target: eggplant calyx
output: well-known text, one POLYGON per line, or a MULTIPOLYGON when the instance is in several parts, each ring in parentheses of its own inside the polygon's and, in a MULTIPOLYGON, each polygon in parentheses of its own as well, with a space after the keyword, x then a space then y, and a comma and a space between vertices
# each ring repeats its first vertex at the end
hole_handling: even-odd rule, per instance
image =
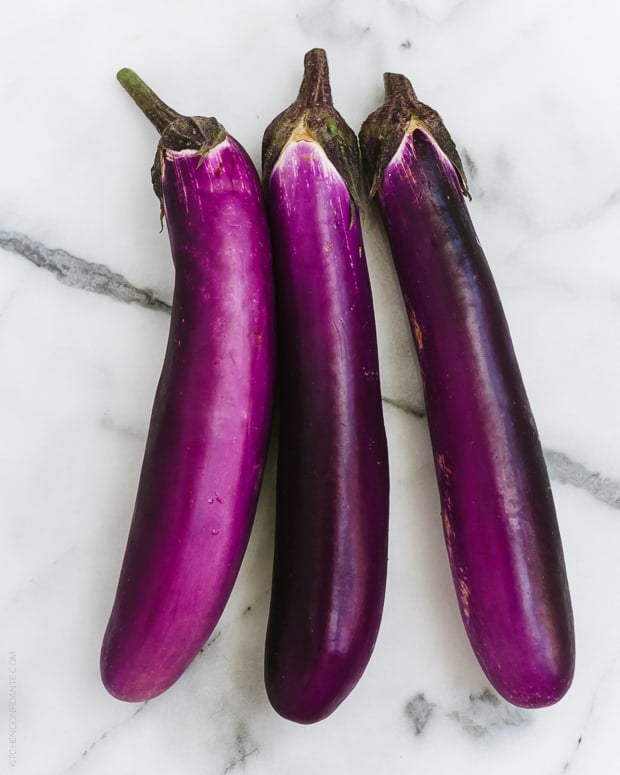
POLYGON ((285 147, 290 143, 302 140, 313 141, 319 144, 342 178, 354 203, 360 203, 360 175, 359 152, 356 135, 333 105, 326 54, 323 49, 315 48, 306 53, 304 61, 304 75, 297 99, 271 122, 265 131, 262 149, 263 171, 263 183, 267 186, 272 172, 285 147))
POLYGON ((458 177, 463 195, 471 199, 465 174, 461 160, 455 145, 439 114, 432 108, 418 100, 410 81, 402 74, 384 73, 385 97, 384 103, 365 120, 360 131, 360 144, 363 165, 370 184, 370 198, 375 195, 380 185, 387 167, 400 146, 405 136, 418 129, 423 130, 445 155, 452 165, 458 177))
POLYGON ((201 165, 209 151, 225 139, 227 134, 222 125, 213 117, 189 117, 181 115, 171 108, 133 71, 124 67, 117 73, 117 78, 144 114, 151 122, 161 135, 151 173, 153 187, 158 198, 162 201, 162 155, 167 150, 175 151, 196 150, 201 165))
POLYGON ((195 150, 199 158, 198 166, 202 165, 208 152, 225 139, 227 134, 223 126, 213 117, 191 117, 179 116, 163 130, 158 146, 154 162, 151 171, 151 176, 153 187, 158 198, 162 201, 162 160, 166 151, 178 151, 195 150))

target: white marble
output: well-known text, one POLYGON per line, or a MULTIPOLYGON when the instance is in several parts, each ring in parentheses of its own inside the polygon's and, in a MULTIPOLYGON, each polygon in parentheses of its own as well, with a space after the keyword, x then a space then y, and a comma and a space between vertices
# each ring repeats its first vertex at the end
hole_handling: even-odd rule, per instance
MULTIPOLYGON (((6 665, 14 651, 17 671, 17 773, 52 774, 316 775, 373 774, 550 775, 619 773, 616 715, 620 693, 620 619, 618 612, 620 524, 620 358, 620 102, 618 95, 620 5, 611 1, 529 0, 510 4, 479 0, 321 0, 203 3, 23 0, 5 3, 0 31, 0 149, 0 542, 3 548, 1 651, 6 665), (466 160, 473 195, 472 214, 501 293, 553 479, 575 611, 578 655, 574 685, 560 704, 545 710, 522 712, 495 698, 470 651, 457 611, 438 516, 438 501, 413 351, 384 238, 373 210, 365 214, 365 234, 376 301, 392 488, 389 579, 383 625, 369 668, 348 700, 326 721, 307 728, 284 721, 268 705, 262 682, 262 657, 272 558, 274 457, 272 453, 252 539, 237 586, 211 642, 173 689, 145 705, 129 705, 110 698, 99 683, 98 654, 122 558, 153 395, 167 335, 173 269, 148 175, 157 137, 113 78, 120 66, 132 66, 181 112, 215 114, 258 161, 263 128, 296 95, 304 52, 315 45, 328 49, 336 105, 354 128, 380 103, 384 69, 408 74, 422 99, 440 110, 466 160)), ((0 772, 11 770, 6 731, 0 772)))

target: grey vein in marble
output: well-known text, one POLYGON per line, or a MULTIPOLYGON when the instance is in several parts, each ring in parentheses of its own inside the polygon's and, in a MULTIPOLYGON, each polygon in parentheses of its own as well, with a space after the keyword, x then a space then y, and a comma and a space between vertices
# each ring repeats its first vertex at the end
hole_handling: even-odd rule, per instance
MULTIPOLYGON (((38 266, 54 273, 60 281, 69 286, 109 296, 126 303, 136 303, 144 307, 170 312, 170 305, 154 295, 152 291, 138 288, 121 275, 110 270, 104 265, 88 262, 61 249, 51 249, 21 233, 0 231, 0 247, 22 256, 38 266)), ((550 477, 583 489, 599 500, 614 508, 620 508, 620 482, 590 471, 563 453, 553 450, 544 450, 550 477)), ((420 418, 425 417, 425 408, 401 400, 384 396, 383 401, 389 405, 420 418)), ((616 191, 606 200, 604 210, 620 201, 620 191, 616 191)), ((469 171, 475 173, 475 165, 466 153, 469 171)), ((104 420, 101 425, 109 429, 114 429, 104 420)), ((127 431, 133 436, 138 437, 137 433, 127 431)))
POLYGON ((614 207, 620 203, 620 189, 616 189, 610 193, 599 206, 593 208, 587 212, 580 218, 574 218, 566 224, 566 228, 579 228, 592 222, 606 214, 609 209, 614 207))
POLYGON ((550 476, 562 483, 567 483, 585 490, 602 502, 614 508, 620 508, 620 482, 611 478, 604 477, 599 473, 589 471, 586 467, 572 459, 563 453, 555 450, 545 450, 545 456, 550 476))
POLYGON ((591 725, 596 717, 596 713, 600 691, 602 687, 606 688, 609 684, 611 674, 613 673, 620 658, 620 653, 616 653, 602 672, 597 682, 591 695, 591 701, 584 721, 581 726, 581 731, 571 754, 561 770, 562 773, 568 772, 572 767, 575 759, 584 739, 587 738, 591 725))
MULTIPOLYGON (((462 707, 451 710, 443 710, 442 715, 458 723, 464 732, 475 738, 481 738, 490 733, 509 727, 519 726, 529 723, 530 719, 523 711, 506 702, 488 688, 478 693, 471 693, 466 704, 462 707)), ((438 705, 427 697, 424 692, 419 692, 407 702, 404 711, 412 725, 414 734, 419 737, 438 710, 438 705)))
MULTIPOLYGON (((585 466, 569 457, 565 453, 550 449, 545 449, 544 454, 550 478, 585 490, 598 500, 614 508, 620 509, 620 481, 609 477, 604 477, 599 473, 589 471, 585 466)), ((421 419, 426 416, 425 408, 411 404, 403 400, 382 396, 383 402, 393 407, 421 419)))
MULTIPOLYGON (((146 707, 149 701, 147 700, 142 704, 126 719, 114 725, 105 731, 87 747, 66 771, 67 773, 74 771, 93 750, 102 742, 108 738, 118 727, 131 721, 146 707)), ((250 750, 246 744, 249 736, 245 725, 239 724, 237 728, 236 740, 237 748, 237 755, 229 764, 227 768, 224 772, 228 772, 239 764, 244 764, 245 760, 254 753, 258 751, 258 746, 250 750)), ((201 649, 200 648, 199 656, 203 654, 213 645, 219 640, 222 634, 221 630, 217 629, 201 649)))
POLYGON ((207 641, 204 646, 200 648, 199 654, 203 654, 204 652, 218 641, 222 634, 221 630, 217 629, 214 633, 207 641))
POLYGON ((225 775, 240 766, 245 769, 246 760, 251 756, 259 751, 259 746, 251 742, 251 737, 250 732, 247 726, 243 721, 238 721, 235 738, 236 748, 236 752, 224 770, 222 775, 225 775))
POLYGON ((462 146, 460 150, 460 155, 464 165, 466 172, 469 189, 473 199, 478 200, 484 199, 485 193, 480 183, 480 178, 478 166, 466 147, 462 146))
MULTIPOLYGON (((31 239, 25 235, 13 232, 0 231, 0 247, 23 256, 37 266, 52 272, 66 285, 106 295, 127 303, 136 303, 148 308, 170 311, 170 305, 154 295, 152 291, 138 288, 121 275, 113 272, 103 265, 88 262, 61 249, 52 249, 31 239)), ((584 489, 599 500, 615 508, 620 508, 620 482, 590 471, 564 454, 555 450, 546 450, 545 454, 550 476, 562 482, 584 489)), ((389 405, 420 418, 425 417, 425 408, 401 400, 384 396, 383 401, 389 405)), ((620 199, 620 192, 614 192, 605 203, 605 209, 616 204, 620 199)), ((120 430, 104 419, 101 425, 108 429, 120 430)), ((476 169, 474 163, 470 159, 468 166, 470 173, 476 169)), ((142 438, 142 434, 127 429, 128 434, 142 438)))
POLYGON ((545 231, 542 236, 554 233, 561 229, 564 230, 576 230, 588 225, 605 215, 608 210, 620 204, 620 189, 616 189, 606 196, 600 204, 595 205, 580 216, 573 216, 568 220, 554 228, 545 231))
POLYGON ((38 267, 43 268, 55 274, 58 280, 66 285, 104 295, 126 303, 135 303, 148 308, 165 311, 170 311, 170 305, 156 296, 152 291, 136 287, 120 274, 113 272, 104 265, 88 262, 61 249, 53 249, 31 239, 26 235, 14 232, 0 231, 0 247, 24 257, 38 267))
POLYGON ((436 704, 428 700, 423 692, 419 692, 405 705, 405 714, 411 722, 413 727, 414 733, 417 736, 421 735, 436 710, 436 704))
POLYGON ((82 752, 79 758, 70 765, 66 772, 72 772, 84 761, 99 744, 108 738, 111 733, 121 726, 133 720, 147 705, 149 701, 146 701, 138 707, 129 717, 107 729, 86 748, 82 752))
POLYGON ((577 740, 570 758, 565 763, 563 767, 561 772, 564 773, 569 771, 573 763, 573 759, 578 750, 581 745, 583 739, 583 735, 580 735, 577 740))
POLYGON ((141 441, 145 440, 146 432, 141 428, 135 428, 118 422, 106 411, 98 423, 103 430, 120 434, 122 436, 141 441))
POLYGON ((506 727, 519 726, 529 722, 529 718, 522 711, 504 701, 488 689, 484 689, 481 693, 470 693, 468 702, 465 708, 452 711, 447 716, 457 722, 466 733, 475 738, 479 738, 492 732, 506 727))

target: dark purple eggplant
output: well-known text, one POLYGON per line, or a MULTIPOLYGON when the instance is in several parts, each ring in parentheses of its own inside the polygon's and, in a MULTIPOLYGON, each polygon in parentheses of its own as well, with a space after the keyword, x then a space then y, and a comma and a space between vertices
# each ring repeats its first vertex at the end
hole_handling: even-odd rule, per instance
POLYGON ((160 381, 156 392, 132 523, 113 608, 102 646, 101 671, 103 683, 112 695, 127 701, 144 701, 161 693, 179 678, 211 634, 226 604, 243 558, 254 516, 266 455, 272 407, 275 362, 274 307, 270 241, 259 178, 248 155, 214 118, 183 118, 166 106, 131 71, 122 70, 119 80, 161 133, 152 178, 165 215, 175 269, 175 285, 169 339, 160 381))
POLYGON ((385 74, 385 103, 365 121, 360 134, 362 154, 390 243, 419 358, 439 490, 446 545, 464 625, 478 659, 491 684, 504 698, 519 706, 534 708, 551 704, 563 697, 572 681, 575 656, 573 618, 557 519, 541 446, 495 283, 471 221, 464 198, 468 193, 464 172, 455 147, 437 112, 418 101, 408 80, 402 75, 385 74))
POLYGON ((354 134, 333 107, 325 52, 317 48, 306 54, 304 79, 297 100, 268 126, 263 143, 263 168, 273 240, 278 330, 280 393, 280 428, 277 473, 276 545, 265 660, 265 685, 272 705, 284 717, 302 723, 311 723, 329 715, 351 691, 365 669, 375 643, 383 607, 387 560, 388 462, 380 392, 376 336, 372 300, 356 202, 359 180, 358 145, 354 134))

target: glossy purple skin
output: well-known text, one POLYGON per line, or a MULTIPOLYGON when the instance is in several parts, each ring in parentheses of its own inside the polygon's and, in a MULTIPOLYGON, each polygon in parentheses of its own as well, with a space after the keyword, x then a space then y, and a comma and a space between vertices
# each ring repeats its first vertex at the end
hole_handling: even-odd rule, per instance
POLYGON ((503 697, 520 707, 542 707, 560 700, 571 684, 574 668, 573 620, 558 526, 543 454, 496 288, 476 236, 453 167, 425 132, 417 128, 402 144, 388 166, 377 194, 409 316, 421 367, 447 547, 462 617, 474 650, 490 682, 503 697))
POLYGON ((386 572, 388 500, 388 462, 380 392, 376 337, 371 294, 357 207, 351 224, 351 200, 347 188, 316 142, 292 142, 283 152, 270 177, 268 198, 273 238, 277 296, 280 388, 280 431, 278 461, 276 541, 272 595, 265 656, 265 683, 271 704, 283 717, 302 723, 313 723, 329 715, 348 695, 366 667, 376 639, 383 606, 386 572))
POLYGON ((241 563, 255 513, 267 447, 271 418, 275 357, 273 285, 269 237, 258 176, 248 156, 230 136, 209 152, 200 166, 198 154, 166 153, 163 163, 163 195, 166 218, 176 272, 171 327, 163 369, 155 398, 134 514, 116 596, 101 653, 101 675, 107 690, 121 700, 142 701, 160 694, 178 679, 211 634, 226 604, 241 563))

